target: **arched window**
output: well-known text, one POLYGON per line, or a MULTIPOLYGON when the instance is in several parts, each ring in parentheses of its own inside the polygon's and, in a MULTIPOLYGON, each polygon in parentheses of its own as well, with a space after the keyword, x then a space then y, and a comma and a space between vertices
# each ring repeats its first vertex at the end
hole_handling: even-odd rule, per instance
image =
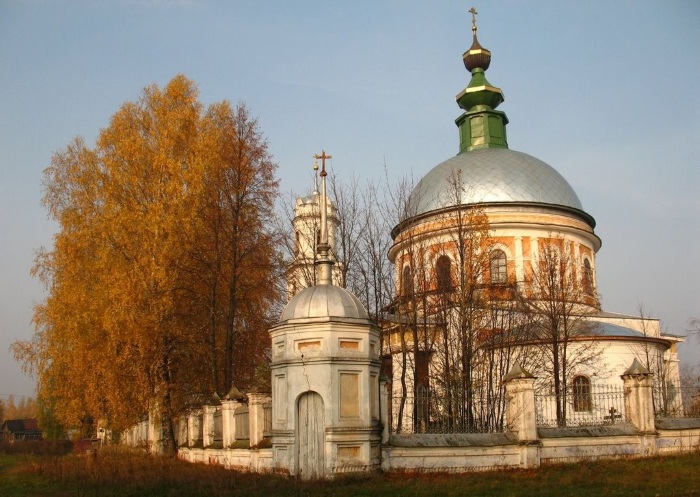
POLYGON ((451 259, 447 256, 443 255, 437 259, 435 266, 436 282, 436 286, 439 291, 448 291, 453 287, 452 278, 451 259))
POLYGON ((490 267, 491 283, 507 283, 507 257, 503 251, 498 249, 492 251, 490 255, 490 267))
POLYGON ((590 379, 585 376, 580 375, 575 377, 574 378, 572 383, 573 391, 573 407, 575 412, 584 412, 591 411, 592 406, 591 389, 590 379))
POLYGON ((294 251, 296 256, 300 255, 301 247, 300 235, 299 231, 296 231, 295 234, 295 251, 294 251))
POLYGON ((408 296, 413 294, 413 277, 411 267, 408 265, 403 268, 401 286, 403 294, 408 296))
POLYGON ((593 294, 593 275, 591 266, 590 261, 586 258, 583 265, 583 273, 582 277, 583 281, 583 289, 586 294, 591 295, 593 294))

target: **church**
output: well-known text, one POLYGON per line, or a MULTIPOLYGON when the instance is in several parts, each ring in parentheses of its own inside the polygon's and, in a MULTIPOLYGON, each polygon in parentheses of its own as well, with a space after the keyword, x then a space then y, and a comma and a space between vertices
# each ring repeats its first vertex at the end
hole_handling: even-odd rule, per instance
MULTIPOLYGON (((476 12, 472 9, 473 44, 462 57, 472 80, 455 98, 463 113, 455 120, 459 131, 459 153, 432 168, 406 197, 401 219, 388 235, 392 241, 387 256, 393 268, 393 295, 376 320, 369 315, 367 303, 344 287, 348 268, 337 253, 342 214, 326 192, 326 151, 314 157, 321 162, 320 189, 317 165, 313 192, 295 203, 293 261, 287 272, 289 299, 276 324, 270 330, 270 392, 232 393, 180 417, 178 458, 248 471, 285 473, 304 479, 333 478, 342 473, 377 471, 476 471, 518 468, 609 457, 638 457, 695 450, 700 446, 700 419, 692 395, 681 396, 677 347, 680 338, 662 334, 659 320, 604 311, 596 289, 596 256, 603 243, 595 232, 596 224, 569 183, 551 166, 529 155, 508 148, 503 92, 485 79, 492 54, 477 41, 476 12)), ((127 441, 134 445, 152 441, 150 418, 128 432, 127 441)))
MULTIPOLYGON (((551 399, 542 403, 541 424, 563 425, 584 424, 622 411, 622 406, 593 403, 591 393, 623 385, 620 378, 635 358, 655 376, 655 395, 662 409, 678 408, 679 365, 677 345, 682 338, 662 335, 658 319, 620 314, 602 309, 596 288, 596 255, 603 243, 595 232, 596 220, 588 213, 571 185, 554 168, 533 156, 507 148, 507 115, 497 108, 504 102, 503 92, 486 79, 492 53, 478 43, 475 11, 472 12, 473 44, 462 57, 472 79, 455 98, 462 113, 456 120, 460 153, 436 165, 419 181, 405 202, 403 219, 391 232, 393 243, 387 255, 394 267, 395 297, 381 319, 383 372, 391 381, 391 419, 394 432, 411 432, 452 430, 483 431, 503 429, 506 405, 502 380, 516 363, 537 377, 536 392, 551 399)), ((315 282, 316 245, 321 198, 316 185, 311 196, 297 199, 294 222, 296 244, 295 261, 288 273, 290 295, 315 282)), ((332 202, 329 198, 328 235, 332 247, 339 221, 332 202)), ((337 265, 333 269, 333 283, 341 283, 337 265)))

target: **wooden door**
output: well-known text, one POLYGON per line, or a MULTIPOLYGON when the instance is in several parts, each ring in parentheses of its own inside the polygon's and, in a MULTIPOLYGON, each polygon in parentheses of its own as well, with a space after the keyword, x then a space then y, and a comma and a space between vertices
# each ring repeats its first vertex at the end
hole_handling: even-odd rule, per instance
POLYGON ((304 479, 311 479, 322 478, 324 474, 324 409, 322 396, 315 392, 307 392, 300 397, 298 401, 296 435, 297 475, 304 479))

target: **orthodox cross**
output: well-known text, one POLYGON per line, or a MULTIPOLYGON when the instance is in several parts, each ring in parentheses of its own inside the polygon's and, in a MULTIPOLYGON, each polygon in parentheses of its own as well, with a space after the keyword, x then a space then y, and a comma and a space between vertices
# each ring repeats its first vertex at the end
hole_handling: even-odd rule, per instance
MULTIPOLYGON (((320 238, 320 242, 317 247, 320 260, 324 262, 328 262, 328 252, 329 248, 328 239, 327 214, 326 178, 327 174, 325 166, 325 160, 333 157, 326 154, 324 149, 320 155, 314 155, 315 160, 321 159, 322 166, 320 175, 321 177, 321 215, 320 238)), ((324 269, 319 275, 320 284, 330 284, 330 274, 329 270, 324 269)), ((327 268, 323 264, 322 268, 327 268)))
POLYGON ((474 7, 472 7, 469 11, 472 15, 472 30, 474 34, 475 36, 476 34, 477 29, 476 22, 476 16, 478 13, 474 7))
POLYGON ((320 174, 322 178, 326 176, 327 176, 326 170, 325 167, 325 161, 326 159, 330 159, 333 157, 329 155, 326 155, 325 150, 322 150, 322 151, 321 155, 314 155, 314 159, 321 159, 322 163, 322 167, 321 172, 320 174))

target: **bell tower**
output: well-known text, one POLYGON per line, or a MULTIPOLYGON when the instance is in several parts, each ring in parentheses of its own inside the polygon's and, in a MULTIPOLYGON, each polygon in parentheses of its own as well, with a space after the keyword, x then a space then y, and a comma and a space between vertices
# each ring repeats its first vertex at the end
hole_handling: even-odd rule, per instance
MULTIPOLYGON (((296 198, 292 223, 294 234, 294 257, 291 265, 287 270, 287 284, 288 300, 305 288, 317 284, 316 263, 318 259, 318 246, 320 242, 321 222, 321 205, 323 200, 318 188, 318 159, 322 160, 325 169, 325 161, 333 157, 323 152, 319 155, 314 155, 314 188, 311 195, 296 198)), ((333 202, 326 195, 325 200, 328 206, 327 225, 329 252, 329 256, 333 262, 333 283, 339 286, 344 286, 342 267, 335 249, 339 223, 338 212, 333 202)))

